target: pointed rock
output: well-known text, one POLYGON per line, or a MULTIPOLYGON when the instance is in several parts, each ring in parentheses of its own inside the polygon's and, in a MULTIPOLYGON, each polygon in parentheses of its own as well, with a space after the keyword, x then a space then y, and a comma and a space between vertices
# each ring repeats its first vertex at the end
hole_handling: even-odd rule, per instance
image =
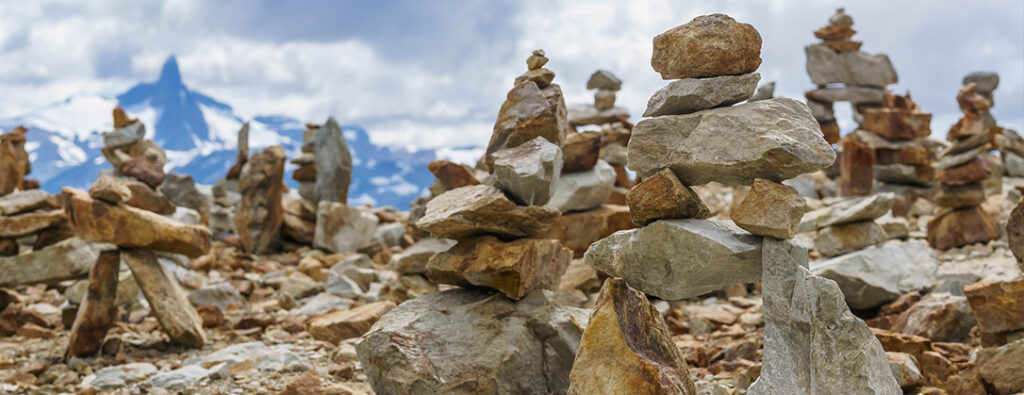
POLYGON ((475 238, 461 240, 453 247, 432 257, 427 266, 427 277, 434 283, 459 285, 464 287, 473 286, 492 288, 514 299, 520 299, 535 289, 556 289, 572 258, 572 252, 561 246, 557 240, 525 239, 503 242, 494 236, 487 235, 475 238))
POLYGON ((450 190, 466 186, 477 185, 480 183, 473 174, 472 170, 466 166, 445 160, 438 160, 428 164, 428 169, 437 179, 446 190, 450 190))
POLYGON ((680 219, 693 218, 702 219, 710 216, 710 211, 708 207, 692 189, 682 184, 671 170, 664 169, 646 178, 629 190, 626 196, 626 201, 629 206, 631 219, 634 224, 642 226, 659 219, 680 219))
POLYGON ((155 255, 150 251, 135 249, 122 249, 121 254, 124 261, 132 272, 137 284, 149 303, 152 312, 161 326, 170 338, 177 343, 187 347, 200 348, 206 343, 206 337, 202 327, 202 320, 176 280, 163 265, 158 262, 155 255))
POLYGON ((738 22, 725 14, 713 14, 695 17, 692 21, 664 32, 655 37, 653 41, 652 67, 665 79, 698 78, 750 73, 756 70, 761 63, 761 37, 755 28, 748 24, 738 22))
POLYGON ((237 148, 236 161, 229 169, 225 177, 227 180, 237 179, 239 176, 243 167, 248 160, 249 152, 248 142, 249 126, 250 126, 249 122, 245 122, 242 127, 238 132, 237 139, 237 148))
POLYGON ((556 84, 552 84, 542 89, 533 81, 521 81, 509 93, 499 112, 490 141, 485 153, 490 154, 500 150, 514 147, 538 137, 542 137, 559 146, 570 129, 567 118, 567 111, 560 87, 556 84))
POLYGON ((494 152, 490 156, 494 185, 505 192, 510 197, 519 203, 529 206, 534 205, 543 205, 549 201, 553 192, 553 184, 558 180, 562 166, 563 157, 561 149, 543 138, 539 137, 515 147, 494 152))
POLYGON ((251 253, 264 253, 272 250, 279 237, 279 232, 283 219, 282 196, 284 192, 284 163, 286 158, 284 150, 279 146, 273 146, 253 155, 243 168, 239 178, 239 190, 241 200, 234 217, 236 230, 244 250, 251 253))
POLYGON ((806 202, 795 189, 789 186, 760 179, 756 179, 740 204, 731 212, 730 217, 739 227, 756 235, 769 236, 781 239, 787 239, 793 237, 807 206, 806 202))
POLYGON ((456 239, 481 234, 493 234, 509 237, 524 237, 545 229, 558 215, 558 211, 535 206, 517 206, 498 189, 488 185, 477 185, 450 190, 436 197, 427 203, 426 214, 416 223, 416 227, 430 233, 435 237, 456 239))
POLYGON ((116 321, 117 309, 116 299, 120 264, 120 253, 116 248, 112 248, 98 252, 98 257, 89 274, 87 293, 81 302, 72 328, 65 353, 65 359, 76 357, 82 358, 92 356, 98 352, 108 331, 116 321))
POLYGON ((687 114, 702 110, 733 105, 748 99, 753 95, 760 77, 758 72, 734 76, 724 76, 708 78, 687 78, 674 81, 654 93, 648 102, 644 117, 687 114))
POLYGON ((315 148, 316 173, 315 202, 326 201, 346 203, 352 175, 353 164, 350 149, 345 139, 341 128, 332 116, 322 127, 317 130, 314 144, 315 148))

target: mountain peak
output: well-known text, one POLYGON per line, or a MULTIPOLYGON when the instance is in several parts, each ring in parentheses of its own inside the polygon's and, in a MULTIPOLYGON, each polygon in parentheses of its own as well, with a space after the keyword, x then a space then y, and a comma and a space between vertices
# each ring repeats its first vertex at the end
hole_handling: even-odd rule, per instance
POLYGON ((160 76, 159 83, 163 85, 169 84, 182 85, 182 80, 178 64, 175 56, 171 54, 164 63, 160 76))

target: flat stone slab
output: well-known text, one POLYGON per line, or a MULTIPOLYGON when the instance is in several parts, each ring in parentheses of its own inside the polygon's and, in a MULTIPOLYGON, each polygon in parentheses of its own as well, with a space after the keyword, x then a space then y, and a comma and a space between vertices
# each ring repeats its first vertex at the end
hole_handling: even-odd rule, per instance
POLYGON ((828 226, 839 225, 875 219, 884 215, 891 210, 896 198, 895 194, 890 192, 877 194, 865 197, 848 199, 833 205, 805 213, 797 228, 797 232, 810 232, 828 226))
POLYGON ((655 92, 649 100, 643 116, 648 117, 667 115, 679 115, 707 109, 735 104, 748 99, 753 95, 761 76, 757 72, 734 76, 723 76, 707 78, 689 78, 676 80, 655 92))
POLYGON ((98 250, 93 246, 80 239, 72 237, 59 242, 42 249, 25 254, 9 257, 0 257, 0 273, 4 273, 0 278, 0 286, 27 285, 42 283, 52 283, 86 276, 99 254, 98 250))

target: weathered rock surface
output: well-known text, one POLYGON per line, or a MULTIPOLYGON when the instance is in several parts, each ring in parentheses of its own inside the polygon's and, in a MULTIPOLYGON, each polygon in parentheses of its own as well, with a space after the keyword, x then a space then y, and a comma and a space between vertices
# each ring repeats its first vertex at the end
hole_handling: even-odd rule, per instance
POLYGON ((328 201, 346 203, 352 171, 352 160, 351 153, 343 135, 341 128, 333 117, 330 117, 324 125, 317 130, 314 142, 316 167, 315 202, 328 201))
POLYGON ((756 179, 739 206, 732 210, 730 217, 739 227, 755 235, 769 236, 781 239, 787 239, 793 237, 804 213, 807 208, 806 202, 795 189, 789 186, 760 179, 756 179))
POLYGON ((188 300, 194 306, 199 307, 209 305, 213 305, 224 312, 233 309, 243 308, 247 306, 246 300, 235 287, 228 282, 220 282, 215 284, 205 286, 195 290, 188 292, 188 300))
POLYGON ((953 295, 946 292, 931 292, 899 315, 892 328, 895 331, 902 333, 925 337, 938 342, 963 342, 975 324, 975 317, 971 310, 966 297, 953 295))
POLYGON ((835 281, 843 292, 850 307, 856 309, 868 309, 893 300, 906 293, 923 289, 933 283, 938 265, 934 252, 924 243, 918 240, 905 241, 891 240, 879 245, 829 259, 814 262, 809 266, 812 273, 835 281))
POLYGON ((555 210, 534 206, 517 206, 498 189, 487 184, 454 189, 438 196, 427 203, 426 214, 415 224, 419 229, 429 232, 435 237, 456 239, 481 234, 493 234, 509 237, 523 237, 545 229, 558 214, 555 210))
POLYGON ((495 289, 513 299, 521 299, 535 289, 556 289, 572 258, 572 252, 561 246, 557 240, 543 239, 521 239, 505 242, 491 235, 461 240, 453 247, 432 257, 427 266, 427 276, 433 283, 450 284, 466 287, 475 286, 495 289))
POLYGON ((710 216, 710 209, 691 188, 682 184, 673 172, 668 169, 664 169, 646 178, 629 190, 626 196, 626 200, 633 223, 642 226, 659 219, 680 219, 693 218, 702 219, 710 216))
POLYGON ((648 294, 668 300, 679 300, 717 290, 729 283, 751 283, 759 281, 761 260, 761 237, 749 234, 726 220, 705 220, 686 219, 682 220, 658 220, 642 228, 617 232, 592 244, 584 256, 585 263, 606 274, 624 279, 630 286, 648 294))
POLYGON ((873 167, 875 160, 875 151, 866 144, 851 138, 844 138, 839 141, 842 150, 839 163, 840 175, 838 182, 839 194, 843 196, 857 196, 870 195, 874 187, 874 174, 873 167))
POLYGON ((877 164, 873 166, 873 176, 875 180, 886 183, 914 185, 926 187, 934 185, 935 177, 935 169, 929 164, 920 165, 892 164, 881 165, 877 164))
POLYGON ((456 289, 428 295, 408 301, 393 309, 376 323, 356 346, 358 357, 375 392, 379 394, 403 394, 436 393, 459 394, 500 393, 565 393, 570 385, 570 373, 587 317, 585 310, 561 306, 553 301, 553 294, 547 291, 535 291, 521 301, 514 302, 499 295, 474 290, 456 289), (480 344, 488 344, 487 352, 480 352, 480 344))
POLYGON ((1024 270, 1024 201, 1022 201, 1012 210, 1009 217, 1005 228, 1007 236, 1009 247, 1018 261, 1018 265, 1024 270))
MULTIPOLYGON (((160 194, 175 205, 189 208, 198 212, 204 213, 209 211, 208 204, 197 188, 196 184, 191 175, 174 173, 167 173, 163 182, 158 188, 160 194)), ((136 183, 129 183, 128 186, 135 193, 140 193, 136 183)))
POLYGON ((897 381, 899 387, 905 391, 910 391, 924 384, 925 379, 922 373, 919 364, 914 356, 904 353, 886 352, 887 359, 893 374, 897 381))
POLYGON ((656 36, 653 41, 652 67, 665 79, 697 78, 750 73, 755 71, 761 63, 760 53, 762 41, 760 35, 754 27, 748 24, 738 22, 725 14, 713 14, 695 17, 692 21, 669 30, 656 36))
POLYGON ((647 177, 664 168, 670 168, 684 184, 692 186, 714 181, 732 185, 752 183, 754 179, 761 178, 777 182, 831 166, 835 160, 835 152, 823 138, 818 125, 805 104, 791 99, 777 98, 683 115, 665 116, 642 120, 635 126, 628 144, 628 166, 642 178, 647 177))
POLYGON ((982 379, 989 383, 998 394, 1012 394, 1024 391, 1024 375, 1020 374, 1024 369, 1024 339, 998 347, 985 348, 978 351, 976 355, 976 364, 977 370, 982 379))
POLYGON ((0 197, 0 215, 9 216, 39 209, 58 208, 50 198, 50 194, 42 190, 34 189, 35 190, 17 191, 0 197))
POLYGON ((806 69, 813 83, 820 86, 835 83, 857 86, 866 86, 883 88, 890 84, 898 82, 898 77, 890 61, 885 54, 871 55, 863 52, 855 51, 839 53, 824 44, 813 44, 805 47, 805 53, 807 58, 806 69))
POLYGON ((953 210, 938 215, 927 224, 927 238, 930 245, 934 248, 941 250, 998 239, 1001 233, 995 221, 980 207, 972 207, 953 210))
POLYGON ((79 306, 64 355, 66 360, 72 357, 86 357, 94 355, 98 352, 107 333, 116 320, 117 310, 116 300, 117 296, 118 275, 121 261, 119 252, 115 247, 98 252, 98 257, 89 274, 88 287, 87 292, 79 306))
POLYGON ((134 249, 122 249, 121 254, 124 261, 132 272, 137 284, 149 303, 152 312, 163 329, 172 340, 186 347, 200 348, 206 343, 206 336, 202 329, 202 320, 192 305, 188 300, 182 288, 165 267, 158 262, 155 255, 150 251, 134 249))
POLYGON ((486 150, 486 154, 517 146, 538 137, 542 137, 559 146, 567 133, 571 131, 567 117, 567 111, 560 87, 556 84, 552 84, 542 89, 533 81, 521 81, 509 93, 499 112, 490 141, 486 150))
POLYGON ((880 217, 890 211, 896 199, 895 193, 881 193, 865 197, 848 199, 834 205, 811 211, 804 215, 798 228, 797 232, 810 232, 828 226, 839 225, 870 220, 880 217))
POLYGON ((963 290, 971 309, 976 317, 978 326, 981 331, 989 333, 998 333, 1024 329, 1024 280, 1001 282, 981 282, 965 286, 963 290))
POLYGON ((39 283, 52 283, 84 276, 89 273, 90 268, 98 257, 98 249, 78 238, 69 238, 42 249, 25 254, 7 257, 0 257, 0 273, 5 273, 0 278, 0 286, 28 285, 39 283))
POLYGON ((686 364, 658 310, 648 301, 646 295, 631 288, 622 279, 608 279, 602 288, 581 340, 570 377, 569 394, 697 394, 686 364))
POLYGON ((455 241, 448 239, 425 238, 419 240, 414 244, 403 251, 399 253, 392 255, 389 266, 390 269, 403 274, 421 274, 426 272, 426 267, 431 257, 438 253, 445 251, 454 246, 455 241))
POLYGON ((558 240, 563 246, 572 250, 575 258, 581 258, 592 243, 604 238, 617 231, 636 227, 630 220, 631 210, 623 206, 605 204, 598 208, 591 210, 566 214, 557 218, 543 235, 537 237, 541 238, 558 240))
POLYGON ((932 115, 930 113, 914 112, 899 109, 887 108, 870 108, 863 111, 864 118, 861 126, 883 137, 894 140, 904 140, 925 137, 931 134, 930 123, 932 115))
POLYGON ((892 373, 881 345, 864 322, 852 314, 843 299, 843 294, 835 282, 810 274, 807 269, 808 254, 806 249, 792 242, 765 238, 763 245, 763 310, 766 322, 764 348, 760 376, 747 391, 751 394, 794 394, 857 393, 898 394, 902 393, 892 373))
POLYGON ((728 106, 747 100, 752 96, 760 79, 760 74, 755 73, 733 76, 724 76, 708 78, 687 78, 674 81, 654 93, 649 100, 643 116, 648 117, 667 115, 680 115, 717 107, 728 106))
POLYGON ((502 150, 490 154, 490 159, 492 163, 492 173, 494 185, 505 192, 511 198, 524 205, 543 205, 549 201, 553 192, 553 185, 559 178, 563 162, 562 149, 543 138, 539 137, 515 147, 502 150))
POLYGON ((830 226, 820 230, 814 240, 815 247, 823 257, 830 257, 862 249, 882 242, 887 239, 887 235, 880 225, 873 221, 863 221, 849 224, 830 226))
POLYGON ((317 210, 316 228, 313 241, 315 247, 338 253, 353 251, 371 242, 375 234, 375 230, 379 222, 379 218, 371 213, 366 212, 356 207, 352 207, 342 203, 330 201, 321 201, 317 210))
POLYGON ((183 224, 160 215, 147 211, 125 206, 115 206, 92 199, 85 191, 65 187, 63 190, 65 210, 74 226, 76 236, 86 241, 113 244, 123 247, 148 249, 185 255, 194 258, 204 254, 210 249, 211 233, 204 227, 183 224), (131 228, 130 232, 122 231, 131 228))
POLYGON ((608 70, 596 70, 590 77, 587 82, 586 87, 587 90, 596 89, 614 91, 618 91, 621 87, 622 81, 608 70))
POLYGON ((805 97, 810 100, 828 103, 841 102, 849 102, 854 105, 869 104, 881 104, 885 89, 866 86, 843 86, 841 87, 829 87, 816 89, 805 92, 805 97))
POLYGON ((90 188, 89 193, 91 197, 113 204, 123 203, 130 206, 164 215, 169 215, 175 213, 176 205, 158 191, 139 181, 104 175, 98 178, 90 188))
POLYGON ((67 216, 63 210, 56 209, 45 211, 37 211, 11 216, 0 216, 0 237, 7 238, 16 238, 37 233, 44 229, 59 225, 63 222, 67 221, 67 216))
POLYGON ((382 301, 368 304, 348 309, 337 311, 321 316, 313 318, 309 324, 309 331, 314 339, 336 344, 343 340, 359 337, 366 333, 382 316, 394 308, 395 304, 390 301, 382 301))
POLYGON ((544 206, 548 209, 557 210, 563 213, 587 210, 598 207, 606 201, 614 188, 616 175, 615 171, 608 163, 599 160, 591 170, 562 175, 554 182, 552 196, 544 206))
POLYGON ((471 169, 463 165, 444 160, 438 160, 428 164, 428 168, 446 190, 456 189, 465 186, 477 185, 480 183, 473 174, 471 169))
POLYGON ((283 217, 281 197, 284 192, 284 165, 286 157, 284 150, 279 146, 272 146, 253 155, 243 168, 239 178, 239 190, 241 200, 234 217, 236 230, 244 250, 251 253, 265 253, 271 251, 278 240, 283 217))
POLYGON ((601 136, 599 132, 593 131, 584 131, 586 132, 569 133, 561 146, 563 154, 563 166, 561 172, 563 174, 585 171, 593 168, 596 164, 599 158, 601 142, 601 136))
POLYGON ((600 125, 617 122, 628 119, 629 115, 629 110, 621 106, 615 106, 605 109, 601 109, 589 104, 576 104, 568 107, 567 112, 567 119, 569 124, 575 126, 600 125))

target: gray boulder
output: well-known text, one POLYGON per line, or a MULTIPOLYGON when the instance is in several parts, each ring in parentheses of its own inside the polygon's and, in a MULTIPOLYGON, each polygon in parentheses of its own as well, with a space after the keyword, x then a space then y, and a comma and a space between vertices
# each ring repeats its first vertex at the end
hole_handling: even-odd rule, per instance
POLYGON ((872 55, 858 51, 845 52, 839 53, 824 44, 813 44, 805 47, 805 53, 807 58, 806 69, 814 85, 827 85, 833 83, 841 83, 849 85, 877 87, 883 88, 890 84, 898 83, 898 77, 888 57, 884 54, 872 55))
POLYGON ((492 180, 495 186, 502 190, 511 198, 521 204, 528 205, 543 205, 548 202, 552 195, 553 185, 559 178, 563 162, 563 154, 561 148, 542 137, 538 137, 521 145, 491 153, 490 157, 493 162, 492 169, 492 180))
POLYGON ((592 209, 602 205, 614 189, 615 181, 615 169, 605 161, 599 160, 593 168, 586 171, 562 175, 554 183, 552 196, 547 202, 544 207, 562 212, 581 211, 592 209))
POLYGON ((324 125, 317 130, 314 143, 316 168, 317 172, 314 193, 316 198, 314 202, 326 201, 346 203, 353 167, 351 153, 340 127, 334 118, 330 117, 324 125))
POLYGON ((379 220, 377 216, 363 211, 355 207, 348 206, 342 203, 327 200, 319 203, 313 243, 315 247, 337 253, 352 251, 370 243, 374 237, 379 220))
POLYGON ((839 225, 875 219, 884 215, 890 211, 895 201, 895 193, 881 193, 865 197, 853 198, 825 207, 805 213, 798 227, 797 232, 810 232, 828 226, 839 225))
POLYGON ((761 75, 757 73, 750 73, 741 75, 704 78, 689 78, 676 80, 655 92, 649 100, 644 117, 651 117, 665 115, 679 115, 712 108, 731 105, 748 99, 753 95, 761 75))
POLYGON ((912 240, 908 241, 890 240, 878 246, 868 248, 829 259, 814 262, 809 266, 812 273, 835 281, 843 292, 850 307, 856 309, 868 309, 896 299, 903 294, 924 289, 934 283, 938 265, 934 251, 923 240, 912 240))

